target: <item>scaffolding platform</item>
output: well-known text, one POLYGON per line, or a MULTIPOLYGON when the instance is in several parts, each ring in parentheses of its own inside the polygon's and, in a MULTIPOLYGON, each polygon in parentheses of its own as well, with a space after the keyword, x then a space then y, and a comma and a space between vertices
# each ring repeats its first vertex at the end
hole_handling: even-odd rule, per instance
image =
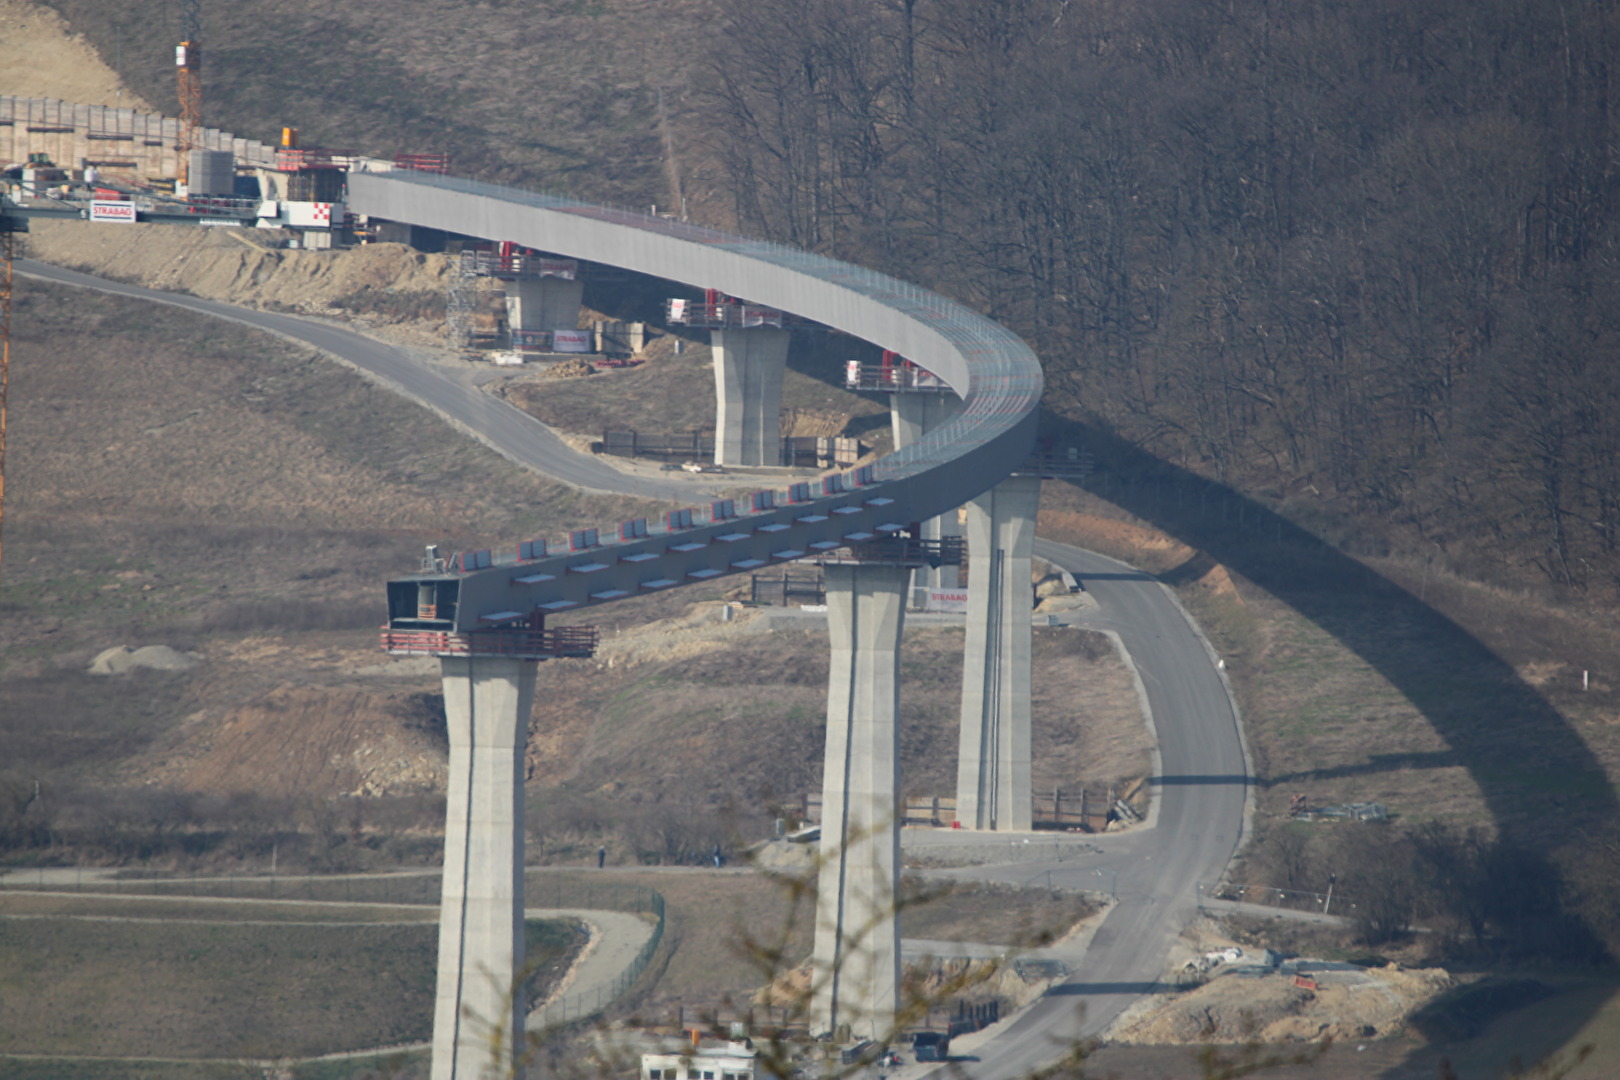
POLYGON ((769 327, 783 329, 804 328, 810 325, 804 320, 777 309, 744 303, 728 298, 722 300, 705 302, 677 299, 668 300, 666 304, 666 324, 673 326, 685 326, 696 329, 745 329, 769 327))
POLYGON ((850 360, 846 367, 845 386, 849 390, 876 392, 899 392, 954 393, 954 389, 932 372, 913 364, 893 365, 869 365, 850 360))
POLYGON ((576 280, 580 274, 578 260, 553 256, 496 251, 462 250, 457 270, 463 278, 486 277, 504 280, 535 280, 547 277, 553 277, 565 280, 576 280))
POLYGON ((893 565, 910 567, 960 565, 965 561, 966 543, 961 536, 949 536, 936 539, 923 539, 902 535, 888 535, 851 543, 814 560, 816 565, 893 565))
POLYGON ((598 629, 588 626, 571 626, 554 629, 496 628, 460 634, 434 629, 397 629, 385 627, 380 634, 382 649, 390 655, 456 657, 477 656, 541 660, 557 658, 589 658, 594 656, 598 641, 598 629))

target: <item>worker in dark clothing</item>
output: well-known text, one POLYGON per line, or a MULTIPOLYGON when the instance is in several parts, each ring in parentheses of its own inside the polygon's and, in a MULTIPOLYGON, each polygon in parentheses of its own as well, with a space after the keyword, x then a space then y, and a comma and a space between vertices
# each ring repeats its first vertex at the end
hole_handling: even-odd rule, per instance
POLYGON ((598 851, 598 867, 602 869, 605 865, 605 860, 607 852, 604 844, 598 851))

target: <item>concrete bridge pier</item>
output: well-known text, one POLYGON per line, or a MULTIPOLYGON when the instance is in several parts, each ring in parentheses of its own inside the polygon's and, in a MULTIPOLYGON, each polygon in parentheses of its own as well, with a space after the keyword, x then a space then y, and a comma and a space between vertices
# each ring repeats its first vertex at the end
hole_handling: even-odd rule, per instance
MULTIPOLYGON (((891 427, 895 448, 899 449, 918 441, 930 432, 955 418, 962 411, 962 400, 953 394, 932 392, 899 392, 891 394, 891 427)), ((920 566, 912 574, 910 606, 915 609, 926 608, 929 592, 933 590, 956 590, 960 584, 959 567, 954 563, 937 567, 920 566)), ((955 510, 921 523, 920 539, 931 541, 962 535, 955 510)))
POLYGON ((781 393, 791 332, 769 326, 711 330, 717 404, 715 464, 743 466, 778 466, 781 462, 781 393))
POLYGON ((968 504, 966 527, 968 542, 969 576, 957 794, 957 819, 964 828, 1028 832, 1032 827, 1031 741, 1032 553, 1041 482, 1038 476, 1013 475, 968 504))
POLYGON ((506 1076, 521 1046, 526 1005, 516 983, 524 967, 524 751, 536 677, 535 661, 500 657, 440 657, 449 742, 449 772, 431 1080, 479 1080, 487 1074, 506 1076))
POLYGON ((831 649, 811 1017, 813 1030, 832 1032, 847 1024, 852 1037, 888 1041, 894 1030, 900 990, 900 939, 897 912, 899 873, 898 808, 898 721, 899 647, 909 566, 882 564, 828 564, 825 571, 831 649))
POLYGON ((505 281, 506 302, 509 327, 513 330, 542 331, 577 328, 583 299, 584 281, 551 276, 535 278, 522 278, 505 281))

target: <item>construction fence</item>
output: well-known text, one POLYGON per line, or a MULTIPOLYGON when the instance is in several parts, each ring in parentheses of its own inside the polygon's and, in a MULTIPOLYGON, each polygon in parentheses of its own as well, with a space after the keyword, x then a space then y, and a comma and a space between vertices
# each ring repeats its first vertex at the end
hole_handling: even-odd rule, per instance
MULTIPOLYGON (((633 430, 604 430, 598 445, 601 453, 623 457, 645 457, 669 460, 712 461, 715 453, 715 434, 711 431, 667 432, 644 432, 633 430)), ((813 436, 792 436, 782 438, 778 465, 820 469, 849 468, 857 464, 867 448, 854 438, 813 436)))
MULTIPOLYGON (((1033 795, 1033 825, 1038 829, 1096 832, 1104 831, 1110 822, 1117 819, 1136 820, 1141 815, 1126 801, 1139 785, 1134 785, 1122 796, 1114 787, 1058 789, 1033 795)), ((954 797, 910 796, 904 802, 901 813, 901 826, 957 828, 957 801, 954 797)), ((821 796, 819 792, 802 795, 799 810, 801 820, 812 823, 821 822, 821 796)))

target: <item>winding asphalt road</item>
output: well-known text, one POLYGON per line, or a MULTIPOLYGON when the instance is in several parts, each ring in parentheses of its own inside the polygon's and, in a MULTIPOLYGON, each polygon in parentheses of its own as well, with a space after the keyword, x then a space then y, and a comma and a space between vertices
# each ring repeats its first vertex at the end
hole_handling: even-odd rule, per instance
POLYGON ((427 406, 513 462, 590 492, 638 496, 688 503, 706 493, 708 487, 633 476, 572 448, 550 429, 502 399, 481 391, 469 380, 458 379, 443 366, 367 336, 316 320, 260 310, 117 282, 31 260, 21 258, 14 263, 18 275, 174 306, 262 330, 317 348, 397 392, 427 406))
MULTIPOLYGON (((1036 554, 1076 574, 1099 605, 1072 621, 1117 633, 1135 667, 1158 738, 1157 799, 1150 826, 1096 838, 1098 851, 1048 863, 1030 862, 949 871, 956 878, 1012 882, 1049 881, 1055 886, 1116 893, 1118 900, 1092 938, 1082 970, 1004 1025, 976 1048, 976 1059, 952 1063, 972 1080, 1012 1079, 1059 1059, 1076 1039, 1098 1034, 1131 1003, 1156 991, 1171 945, 1197 911, 1200 888, 1221 878, 1242 836, 1249 781, 1237 718, 1211 650, 1167 588, 1129 565, 1083 549, 1037 540, 1036 554)), ((690 502, 703 488, 632 476, 576 451, 538 422, 431 361, 348 330, 315 321, 109 281, 29 260, 18 260, 17 269, 25 276, 168 304, 261 329, 318 348, 434 410, 512 461, 586 490, 690 502)))
POLYGON ((1082 968, 973 1049, 973 1058, 952 1063, 953 1072, 978 1080, 1019 1077, 1061 1058, 1074 1041, 1098 1034, 1135 1000, 1157 991, 1172 943, 1197 913, 1200 890, 1221 878, 1242 836, 1249 780, 1237 717, 1213 653, 1167 587, 1123 562, 1067 545, 1037 539, 1036 554, 1076 574, 1098 606, 1076 615, 1072 623, 1115 632, 1135 666, 1157 735, 1156 806, 1150 826, 1091 838, 1097 850, 1056 861, 973 867, 946 872, 957 879, 1025 883, 1050 879, 1052 886, 1117 894, 1117 900, 1091 939, 1082 968))

